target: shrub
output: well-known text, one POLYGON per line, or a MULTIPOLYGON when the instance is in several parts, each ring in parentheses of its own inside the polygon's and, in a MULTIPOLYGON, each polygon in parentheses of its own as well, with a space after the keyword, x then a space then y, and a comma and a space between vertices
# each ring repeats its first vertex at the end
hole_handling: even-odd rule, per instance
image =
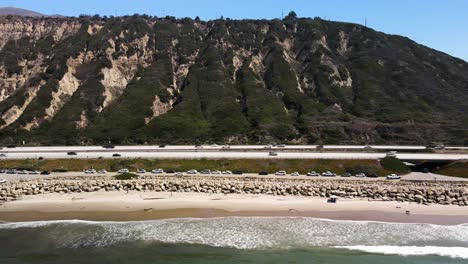
POLYGON ((346 166, 345 171, 354 175, 361 173, 363 173, 367 175, 377 175, 377 171, 376 168, 364 165, 354 165, 356 166, 347 167, 346 166))
POLYGON ((380 160, 380 162, 381 166, 385 169, 391 171, 395 173, 401 174, 410 172, 410 169, 400 160, 394 157, 386 157, 380 160))
POLYGON ((129 180, 133 179, 138 178, 138 175, 131 173, 125 173, 121 174, 114 176, 115 179, 120 180, 129 180))

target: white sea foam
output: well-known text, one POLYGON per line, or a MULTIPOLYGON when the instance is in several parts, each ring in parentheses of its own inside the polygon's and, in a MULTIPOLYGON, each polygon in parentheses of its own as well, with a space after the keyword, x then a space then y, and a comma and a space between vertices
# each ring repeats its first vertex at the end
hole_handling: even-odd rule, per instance
POLYGON ((417 247, 419 246, 367 246, 359 245, 357 246, 339 246, 335 247, 344 249, 355 250, 369 253, 373 253, 389 255, 414 256, 430 255, 434 255, 446 257, 468 259, 468 247, 449 247, 427 246, 417 247))
POLYGON ((378 222, 327 220, 303 217, 223 217, 204 219, 169 219, 149 221, 127 222, 98 222, 74 220, 70 221, 50 221, 0 224, 0 235, 8 230, 12 232, 27 232, 29 228, 34 231, 37 238, 59 247, 108 246, 116 243, 138 241, 172 243, 184 243, 201 244, 219 247, 227 247, 243 249, 264 249, 334 247, 338 246, 350 249, 361 250, 353 247, 362 247, 369 250, 377 250, 368 252, 385 254, 384 250, 388 250, 388 254, 401 254, 391 252, 405 249, 409 252, 414 249, 421 249, 420 254, 437 255, 452 257, 461 257, 453 253, 465 254, 468 249, 468 225, 459 225, 447 226, 427 224, 399 224, 378 222))

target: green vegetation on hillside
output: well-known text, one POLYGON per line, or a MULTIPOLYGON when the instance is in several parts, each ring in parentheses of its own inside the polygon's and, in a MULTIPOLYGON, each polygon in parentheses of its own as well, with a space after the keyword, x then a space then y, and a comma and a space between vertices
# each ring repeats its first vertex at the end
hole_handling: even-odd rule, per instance
MULTIPOLYGON (((283 20, 243 20, 221 19, 206 21, 170 17, 160 18, 142 15, 116 17, 82 16, 78 18, 22 18, 33 24, 38 23, 54 26, 75 22, 81 26, 60 38, 48 32, 39 36, 5 40, 5 45, 0 51, 0 66, 5 68, 5 79, 26 78, 20 87, 5 90, 6 99, 0 102, 0 112, 5 120, 0 119, 0 125, 13 113, 19 113, 12 124, 0 130, 0 144, 26 142, 52 145, 113 143, 120 144, 170 143, 174 144, 215 143, 261 143, 282 142, 320 144, 383 144, 387 143, 424 144, 434 141, 459 145, 468 143, 468 129, 466 117, 468 110, 468 63, 416 43, 404 37, 385 34, 360 25, 297 17, 293 12, 283 20), (126 88, 107 80, 107 88, 103 86, 104 69, 112 69, 115 80, 125 79, 126 88), (38 86, 39 91, 22 113, 18 110, 28 100, 28 90, 38 86), (80 82, 77 91, 70 91, 65 82, 80 82), (66 90, 55 103, 50 103, 58 90, 66 90), (36 70, 31 63, 38 59, 36 70)), ((2 23, 13 23, 19 18, 1 18, 2 23)))
POLYGON ((435 171, 435 173, 448 176, 452 176, 464 178, 468 178, 468 161, 460 161, 462 162, 457 162, 449 165, 440 169, 435 171))

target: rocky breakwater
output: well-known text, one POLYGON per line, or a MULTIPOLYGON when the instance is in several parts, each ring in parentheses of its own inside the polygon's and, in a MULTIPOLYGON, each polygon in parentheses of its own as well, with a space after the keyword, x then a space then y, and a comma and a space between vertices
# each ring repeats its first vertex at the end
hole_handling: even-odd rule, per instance
POLYGON ((296 196, 327 197, 334 195, 344 198, 356 198, 372 200, 410 202, 425 204, 434 204, 468 206, 468 184, 464 183, 434 182, 392 182, 383 180, 375 181, 316 180, 284 179, 239 178, 229 177, 224 178, 192 177, 143 177, 131 180, 117 180, 111 177, 77 177, 75 178, 55 178, 41 179, 12 183, 0 186, 0 201, 11 201, 19 199, 27 195, 36 195, 52 193, 64 194, 68 193, 103 192, 119 191, 124 192, 134 191, 173 192, 190 192, 210 194, 216 193, 231 194, 258 194, 280 196, 296 196))

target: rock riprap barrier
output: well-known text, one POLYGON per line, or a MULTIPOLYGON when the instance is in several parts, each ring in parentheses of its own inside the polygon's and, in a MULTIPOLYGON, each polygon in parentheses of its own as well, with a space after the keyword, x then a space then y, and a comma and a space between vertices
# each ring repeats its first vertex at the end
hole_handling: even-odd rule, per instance
POLYGON ((37 195, 53 193, 65 194, 69 193, 127 191, 180 192, 231 194, 257 194, 281 196, 295 196, 328 197, 332 195, 345 198, 360 198, 373 200, 411 202, 426 204, 434 204, 468 206, 468 183, 434 182, 422 182, 388 181, 384 180, 370 181, 318 180, 255 178, 236 178, 226 177, 221 178, 193 177, 145 177, 129 180, 117 180, 111 177, 68 177, 66 178, 46 178, 5 184, 0 186, 0 201, 11 201, 19 199, 27 195, 37 195))

